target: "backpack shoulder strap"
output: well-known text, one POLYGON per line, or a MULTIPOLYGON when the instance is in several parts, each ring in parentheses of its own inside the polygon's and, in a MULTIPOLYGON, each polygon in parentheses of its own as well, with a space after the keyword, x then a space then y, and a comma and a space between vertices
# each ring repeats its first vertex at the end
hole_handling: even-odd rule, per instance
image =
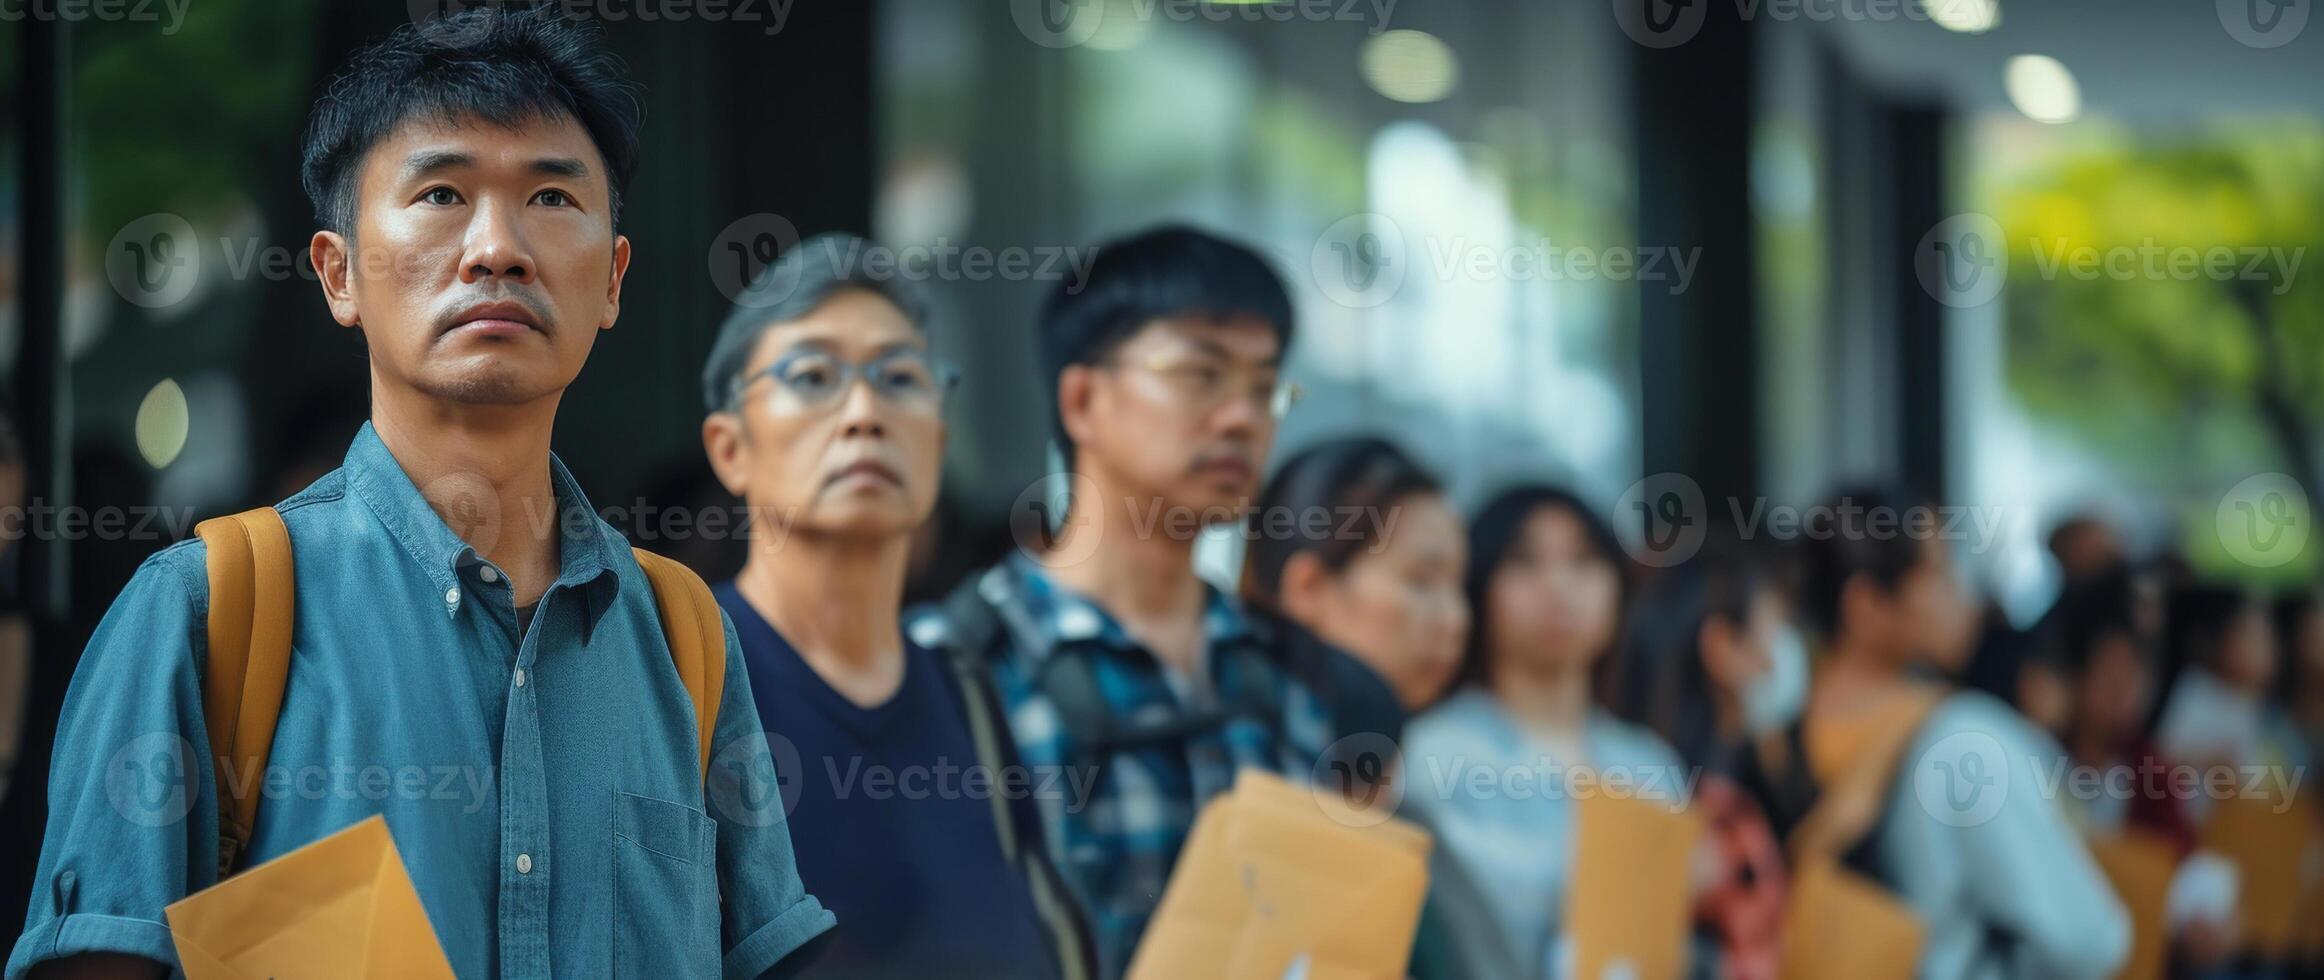
POLYGON ((722 702, 726 668, 726 637, 720 610, 708 586, 693 571, 677 561, 634 547, 634 555, 647 577, 655 595, 661 625, 676 668, 692 702, 697 720, 699 771, 707 777, 716 722, 722 702))
MULTIPOLYGON (((1004 626, 991 606, 977 593, 974 577, 958 586, 938 604, 946 623, 935 652, 951 671, 980 764, 993 774, 1007 773, 1021 767, 1013 738, 1005 728, 1005 708, 986 671, 993 645, 1002 638, 1004 626)), ((1088 924, 1045 849, 1045 839, 1033 809, 1007 799, 1010 794, 990 794, 996 833, 1004 858, 1018 865, 1026 876, 1036 909, 1048 931, 1065 980, 1086 980, 1096 975, 1095 947, 1088 924)))
POLYGON ((195 530, 205 546, 209 594, 207 616, 208 646, 203 684, 205 722, 218 785, 219 878, 231 874, 248 845, 255 824, 263 776, 279 715, 290 662, 295 605, 295 570, 287 529, 279 512, 270 506, 201 522, 195 530))
POLYGON ((1838 859, 1856 846, 1878 823, 1886 809, 1898 764, 1927 717, 1945 697, 1945 691, 1932 685, 1919 687, 1897 697, 1870 725, 1840 768, 1827 774, 1815 772, 1812 763, 1807 767, 1821 785, 1815 802, 1793 831, 1788 845, 1795 863, 1838 859))

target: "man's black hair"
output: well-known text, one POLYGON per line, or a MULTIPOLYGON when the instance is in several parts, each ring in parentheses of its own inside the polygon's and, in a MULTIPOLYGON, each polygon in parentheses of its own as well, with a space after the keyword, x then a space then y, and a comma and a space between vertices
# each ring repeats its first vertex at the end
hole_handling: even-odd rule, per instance
MULTIPOLYGON (((1159 318, 1196 317, 1218 322, 1242 316, 1254 316, 1270 325, 1281 347, 1287 351, 1294 335, 1291 301, 1282 280, 1264 257, 1253 249, 1189 227, 1169 224, 1100 245, 1084 280, 1062 283, 1046 304, 1040 323, 1040 349, 1053 397, 1057 380, 1067 366, 1100 362, 1147 323, 1159 318)), ((1052 404, 1053 432, 1070 465, 1073 449, 1052 404)))
POLYGON ((637 165, 640 107, 621 63, 605 49, 595 26, 562 16, 553 7, 521 8, 492 5, 477 7, 407 25, 356 53, 315 102, 304 139, 301 181, 322 227, 352 236, 358 179, 365 154, 398 126, 414 118, 446 121, 473 118, 506 128, 548 119, 571 118, 586 130, 605 163, 612 221, 618 226, 623 193, 637 165))

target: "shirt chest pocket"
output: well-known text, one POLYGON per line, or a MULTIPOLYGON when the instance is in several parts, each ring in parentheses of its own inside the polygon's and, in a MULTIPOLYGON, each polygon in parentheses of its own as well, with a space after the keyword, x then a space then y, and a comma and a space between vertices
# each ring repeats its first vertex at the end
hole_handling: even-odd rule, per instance
POLYGON ((615 792, 613 823, 613 930, 615 975, 625 977, 717 977, 722 953, 715 869, 715 822, 692 806, 625 792, 615 792))

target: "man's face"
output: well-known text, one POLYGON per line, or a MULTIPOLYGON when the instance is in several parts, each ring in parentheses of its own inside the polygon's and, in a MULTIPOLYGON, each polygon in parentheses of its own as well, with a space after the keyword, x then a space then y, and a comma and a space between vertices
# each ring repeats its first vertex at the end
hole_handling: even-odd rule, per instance
POLYGON ((1282 349, 1274 330, 1263 318, 1240 316, 1218 321, 1189 318, 1155 319, 1128 338, 1101 364, 1071 366, 1060 379, 1060 410, 1077 459, 1102 467, 1125 482, 1122 491, 1142 496, 1132 506, 1184 508, 1210 520, 1229 517, 1254 493, 1277 426, 1270 408, 1278 385, 1282 349))
POLYGON ((738 406, 705 420, 704 445, 723 484, 748 504, 757 533, 807 533, 882 538, 907 534, 927 519, 936 499, 945 435, 938 382, 932 375, 924 336, 893 303, 873 292, 844 288, 801 319, 765 330, 753 350, 738 406), (856 378, 856 365, 878 365, 877 386, 856 378))
POLYGON ((412 389, 437 402, 474 405, 517 405, 557 395, 578 375, 599 330, 611 328, 618 314, 620 284, 629 259, 628 239, 613 234, 606 167, 583 126, 559 115, 507 128, 474 118, 452 121, 411 118, 373 145, 357 168, 353 236, 318 231, 310 248, 336 320, 363 330, 377 384, 412 389))

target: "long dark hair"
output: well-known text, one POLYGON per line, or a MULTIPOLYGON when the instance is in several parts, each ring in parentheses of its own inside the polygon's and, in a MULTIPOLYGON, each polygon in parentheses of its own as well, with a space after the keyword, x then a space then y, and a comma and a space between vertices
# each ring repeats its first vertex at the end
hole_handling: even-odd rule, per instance
MULTIPOLYGON (((1629 590, 1629 563, 1610 527, 1574 493, 1558 487, 1536 484, 1511 488, 1490 499, 1470 525, 1468 562, 1464 585, 1473 623, 1457 682, 1481 684, 1488 680, 1491 617, 1489 605, 1492 578, 1506 559, 1525 523, 1540 510, 1559 510, 1571 515, 1582 529, 1586 546, 1612 569, 1617 579, 1617 621, 1629 590)), ((1597 663, 1598 679, 1602 681, 1609 657, 1601 657, 1597 663)))
POLYGON ((1773 571, 1739 541, 1715 536, 1691 559, 1659 572, 1642 586, 1631 607, 1627 628, 1612 670, 1611 701, 1616 714, 1659 733, 1691 765, 1711 765, 1721 754, 1712 681, 1703 661, 1700 639, 1702 627, 1713 619, 1722 619, 1741 629, 1748 621, 1753 601, 1779 584, 1773 571))
POLYGON ((1416 494, 1441 492, 1441 483, 1393 444, 1376 436, 1331 440, 1303 450, 1285 462, 1263 490, 1246 528, 1249 541, 1241 590, 1248 603, 1279 615, 1280 586, 1285 567, 1296 554, 1311 553, 1333 572, 1342 570, 1359 554, 1376 544, 1385 531, 1381 512, 1416 494), (1294 519, 1289 533, 1276 533, 1269 528, 1269 515, 1288 513, 1299 517, 1317 511, 1339 513, 1355 510, 1357 517, 1343 526, 1337 519, 1320 535, 1310 535, 1305 521, 1294 519))

